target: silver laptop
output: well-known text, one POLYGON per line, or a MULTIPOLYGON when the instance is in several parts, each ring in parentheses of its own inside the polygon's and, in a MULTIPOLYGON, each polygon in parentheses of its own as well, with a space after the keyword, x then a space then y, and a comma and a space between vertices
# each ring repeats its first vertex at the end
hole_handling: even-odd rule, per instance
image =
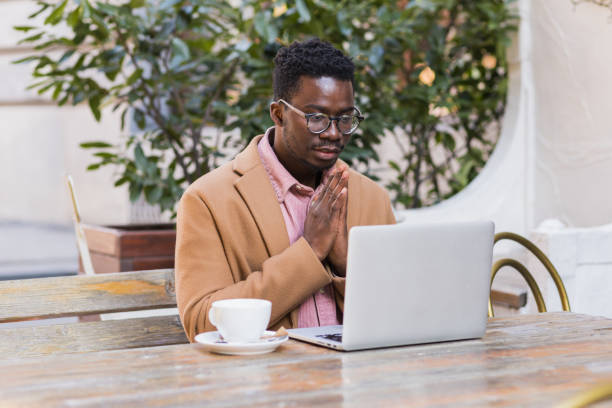
POLYGON ((353 227, 349 233, 348 256, 343 325, 294 329, 288 330, 291 338, 341 350, 354 350, 456 340, 483 337, 486 328, 494 231, 494 224, 490 221, 424 223, 353 227))

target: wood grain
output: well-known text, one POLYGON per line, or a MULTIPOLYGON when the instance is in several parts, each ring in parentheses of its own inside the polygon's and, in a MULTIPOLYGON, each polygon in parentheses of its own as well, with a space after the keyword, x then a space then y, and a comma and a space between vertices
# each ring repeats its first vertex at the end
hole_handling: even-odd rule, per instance
POLYGON ((439 407, 443 406, 464 407, 550 407, 597 383, 612 381, 612 319, 561 312, 496 318, 489 321, 484 339, 343 353, 292 341, 286 343, 273 353, 256 356, 220 356, 201 351, 197 346, 189 344, 136 349, 15 359, 0 361, 0 372, 5 373, 0 384, 0 399, 5 406, 52 407, 58 406, 251 407, 297 406, 348 407, 439 407))
POLYGON ((189 343, 185 334, 178 315, 170 315, 116 320, 111 320, 82 323, 60 324, 37 326, 30 326, 5 329, 0 328, 0 358, 13 357, 23 357, 52 354, 69 353, 79 353, 95 351, 189 343))
POLYGON ((88 276, 84 275, 7 281, 0 281, 0 323, 33 318, 44 318, 70 316, 172 307, 176 306, 176 301, 173 269, 164 270, 126 272, 88 276))

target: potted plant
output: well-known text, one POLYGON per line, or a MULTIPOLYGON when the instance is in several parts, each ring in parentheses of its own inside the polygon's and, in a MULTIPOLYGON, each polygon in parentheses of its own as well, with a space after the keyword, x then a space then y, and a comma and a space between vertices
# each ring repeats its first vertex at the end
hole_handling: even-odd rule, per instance
MULTIPOLYGON (((400 141, 399 149, 405 149, 401 161, 387 164, 397 173, 387 184, 397 204, 412 207, 431 204, 463 188, 476 174, 496 142, 497 133, 487 140, 484 129, 498 122, 504 108, 506 89, 505 55, 509 32, 515 28, 513 15, 504 0, 468 2, 442 0, 389 2, 384 0, 368 0, 357 2, 330 0, 261 1, 249 0, 165 0, 155 1, 135 0, 93 4, 86 0, 50 2, 42 0, 32 18, 45 17, 41 28, 28 25, 15 28, 28 34, 22 42, 33 44, 39 53, 16 62, 35 62, 33 74, 37 81, 31 86, 51 96, 59 105, 87 103, 97 121, 107 110, 120 111, 124 137, 118 146, 102 141, 85 141, 80 147, 92 150, 96 161, 87 168, 91 171, 110 164, 119 168, 115 186, 127 184, 132 201, 143 195, 147 202, 171 213, 186 186, 213 168, 224 158, 224 148, 238 148, 272 124, 267 115, 272 89, 272 62, 279 46, 314 35, 326 39, 353 56, 356 67, 356 102, 367 118, 341 156, 375 178, 371 168, 379 159, 376 148, 385 133, 400 141), (437 150, 446 158, 441 164, 434 160, 437 150)), ((120 246, 116 232, 113 244, 106 243, 106 248, 120 246)), ((102 239, 86 233, 92 242, 102 239)), ((165 250, 172 257, 172 247, 165 250)))

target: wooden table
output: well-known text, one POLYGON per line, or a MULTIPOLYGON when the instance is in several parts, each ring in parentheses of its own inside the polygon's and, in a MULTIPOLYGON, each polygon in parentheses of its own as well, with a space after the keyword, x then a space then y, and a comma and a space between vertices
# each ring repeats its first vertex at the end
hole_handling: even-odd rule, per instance
POLYGON ((562 312, 491 319, 484 339, 353 352, 337 352, 290 340, 273 353, 256 356, 221 356, 200 351, 196 345, 180 345, 18 359, 0 360, 0 406, 6 406, 86 406, 211 406, 215 407, 320 406, 413 406, 417 407, 454 406, 551 406, 600 381, 612 381, 612 319, 562 312))

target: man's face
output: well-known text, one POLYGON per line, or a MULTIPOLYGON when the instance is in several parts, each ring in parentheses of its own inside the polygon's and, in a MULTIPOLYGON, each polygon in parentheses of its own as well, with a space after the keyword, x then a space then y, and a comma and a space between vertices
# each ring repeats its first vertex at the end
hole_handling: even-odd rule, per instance
MULTIPOLYGON (((276 125, 275 132, 274 149, 280 161, 294 177, 304 184, 309 184, 310 178, 314 179, 320 171, 332 167, 343 149, 350 139, 350 135, 343 135, 338 129, 334 121, 326 131, 320 134, 313 134, 307 127, 306 119, 282 103, 278 103, 276 107, 272 109, 272 117, 276 125)), ((342 114, 353 113, 354 103, 353 90, 351 82, 339 80, 329 77, 314 78, 303 76, 300 81, 299 89, 288 103, 305 113, 323 113, 329 116, 338 116, 342 114)))

